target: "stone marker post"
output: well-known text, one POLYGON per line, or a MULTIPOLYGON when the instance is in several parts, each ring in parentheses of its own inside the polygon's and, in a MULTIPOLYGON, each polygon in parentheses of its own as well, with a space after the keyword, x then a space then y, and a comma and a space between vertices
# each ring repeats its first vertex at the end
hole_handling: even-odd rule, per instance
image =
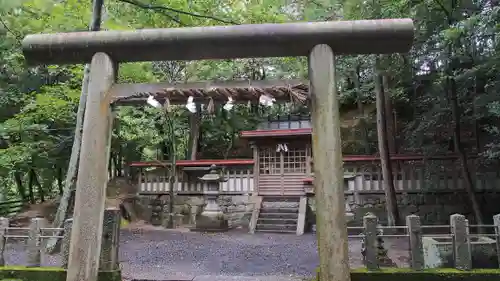
POLYGON ((377 231, 378 219, 374 214, 368 213, 363 217, 364 237, 364 261, 366 266, 368 270, 375 270, 379 269, 378 260, 377 238, 377 234, 378 230, 377 231))
POLYGON ((151 215, 150 220, 152 225, 155 226, 159 226, 162 224, 164 209, 164 202, 161 197, 162 196, 157 196, 157 198, 153 199, 151 203, 151 215))
POLYGON ((115 270, 119 268, 119 260, 118 256, 120 227, 121 217, 120 210, 116 208, 107 208, 104 213, 102 240, 99 268, 101 270, 115 270))
POLYGON ((9 226, 9 220, 8 218, 0 217, 0 266, 4 266, 5 264, 4 255, 6 240, 7 231, 9 226))
POLYGON ((455 268, 461 270, 470 270, 472 266, 471 255, 471 250, 468 232, 468 223, 464 215, 458 214, 454 214, 450 216, 451 230, 453 237, 453 250, 454 256, 455 268))
POLYGON ((41 263, 42 237, 41 239, 42 234, 42 230, 47 224, 46 219, 42 218, 32 218, 29 228, 27 247, 27 257, 28 261, 27 262, 28 266, 33 267, 39 267, 41 263))
POLYGON ((424 258, 422 240, 422 230, 421 226, 420 217, 416 215, 410 215, 406 217, 406 223, 408 228, 408 232, 410 245, 410 256, 411 268, 415 270, 420 270, 424 268, 424 258))
POLYGON ((496 243, 497 255, 499 266, 500 264, 500 214, 498 214, 493 217, 495 231, 496 237, 496 243))
POLYGON ((226 180, 224 177, 219 174, 218 170, 214 164, 210 168, 209 172, 199 179, 207 184, 207 190, 205 193, 206 201, 206 205, 203 211, 197 219, 195 231, 215 231, 213 232, 227 231, 229 228, 228 224, 228 220, 219 205, 217 201, 220 193, 220 183, 226 180))
POLYGON ((69 253, 71 241, 71 231, 73 223, 73 219, 71 218, 66 220, 65 220, 63 228, 64 228, 63 233, 63 239, 61 247, 62 265, 63 269, 68 267, 68 263, 69 253))

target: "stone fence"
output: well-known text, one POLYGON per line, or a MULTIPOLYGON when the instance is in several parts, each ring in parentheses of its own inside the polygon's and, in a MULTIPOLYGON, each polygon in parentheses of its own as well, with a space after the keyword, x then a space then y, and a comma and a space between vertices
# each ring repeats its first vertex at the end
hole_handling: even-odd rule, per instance
MULTIPOLYGON (((42 255, 45 251, 44 240, 50 238, 55 238, 62 239, 61 247, 62 267, 67 269, 70 246, 70 241, 73 219, 66 220, 63 228, 53 228, 47 227, 48 223, 46 219, 42 218, 32 218, 28 227, 11 227, 9 219, 0 217, 0 266, 6 266, 5 257, 6 244, 10 241, 25 241, 27 247, 26 251, 27 255, 27 267, 40 267, 42 264, 42 255), (55 235, 59 233, 63 233, 60 235, 55 235)), ((103 233, 99 266, 101 270, 115 270, 119 269, 119 260, 118 256, 119 240, 119 232, 121 217, 120 210, 114 208, 105 210, 104 215, 103 233)))
POLYGON ((361 229, 361 234, 349 235, 349 238, 363 238, 362 254, 367 269, 375 270, 380 267, 393 266, 393 263, 387 255, 387 251, 383 245, 383 238, 405 238, 409 240, 410 262, 410 268, 417 270, 428 268, 455 268, 461 270, 468 270, 474 268, 499 268, 500 262, 500 214, 493 216, 494 225, 469 225, 467 218, 459 213, 450 216, 451 225, 421 225, 419 216, 415 215, 406 216, 406 226, 381 226, 375 214, 369 213, 363 217, 363 227, 348 227, 349 232, 361 229), (438 234, 428 234, 424 232, 429 229, 441 229, 438 234), (472 234, 470 229, 478 229, 477 234, 472 234))

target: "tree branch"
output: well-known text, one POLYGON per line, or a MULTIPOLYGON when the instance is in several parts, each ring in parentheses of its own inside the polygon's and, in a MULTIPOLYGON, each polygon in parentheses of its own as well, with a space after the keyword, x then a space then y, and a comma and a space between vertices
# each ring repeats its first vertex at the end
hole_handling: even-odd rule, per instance
POLYGON ((443 3, 438 0, 434 0, 435 3, 439 6, 440 6, 441 10, 444 12, 447 17, 447 20, 451 19, 452 13, 452 11, 448 11, 444 5, 443 3))
POLYGON ((14 36, 14 37, 17 42, 17 43, 21 44, 22 38, 22 36, 18 34, 9 28, 9 27, 3 19, 4 18, 0 17, 0 22, 3 26, 7 32, 14 36))
POLYGON ((154 6, 147 4, 145 4, 130 0, 118 0, 121 2, 129 4, 145 9, 153 10, 157 12, 162 14, 171 20, 175 22, 180 26, 187 26, 186 24, 182 22, 179 18, 172 15, 165 9, 161 9, 164 8, 159 6, 154 6))
MULTIPOLYGON (((218 18, 213 16, 207 15, 203 15, 195 13, 188 12, 168 7, 169 6, 155 5, 142 3, 135 0, 118 0, 118 1, 136 6, 144 9, 148 9, 158 11, 168 11, 180 14, 188 15, 194 17, 210 19, 216 21, 228 24, 231 24, 238 25, 238 23, 231 21, 218 18)), ((186 24, 183 24, 180 20, 175 18, 171 15, 167 13, 162 13, 171 19, 175 21, 181 25, 186 26, 186 24)))

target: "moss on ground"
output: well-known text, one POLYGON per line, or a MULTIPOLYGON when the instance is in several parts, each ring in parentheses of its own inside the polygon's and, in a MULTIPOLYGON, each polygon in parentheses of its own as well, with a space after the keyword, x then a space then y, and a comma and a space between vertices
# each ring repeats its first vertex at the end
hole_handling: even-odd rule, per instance
MULTIPOLYGON (((7 266, 3 267, 0 267, 0 281, 4 280, 29 281, 66 281, 66 270, 62 268, 56 267, 34 267, 12 266, 7 266)), ((121 281, 121 273, 119 269, 115 271, 104 271, 99 273, 98 281, 121 281)))
MULTIPOLYGON (((351 270, 351 281, 402 281, 400 280, 409 281, 496 281, 500 280, 500 269, 479 269, 467 271, 462 271, 455 269, 427 269, 419 271, 415 271, 410 269, 398 268, 382 268, 376 271, 369 271, 365 268, 351 270)), ((308 281, 319 281, 319 275, 318 273, 316 278, 308 279, 308 281)))

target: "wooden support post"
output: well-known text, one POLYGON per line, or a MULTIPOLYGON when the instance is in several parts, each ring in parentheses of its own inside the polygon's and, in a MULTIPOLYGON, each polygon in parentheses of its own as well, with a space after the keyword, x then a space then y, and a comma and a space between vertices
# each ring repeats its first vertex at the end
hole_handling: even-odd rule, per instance
POLYGON ((258 196, 259 192, 259 176, 260 172, 259 153, 259 149, 257 144, 252 142, 251 147, 252 147, 254 164, 253 167, 253 186, 252 195, 257 196, 258 196))
POLYGON ((340 132, 340 121, 338 100, 335 77, 334 56, 331 48, 327 45, 317 45, 312 50, 309 57, 309 70, 311 105, 313 132, 313 140, 312 144, 314 159, 314 168, 316 200, 317 231, 320 265, 320 280, 349 281, 350 277, 348 254, 348 243, 345 212, 344 186, 340 132))
POLYGON ((298 218, 297 222, 296 235, 303 235, 304 233, 306 220, 307 204, 307 198, 306 196, 302 196, 300 197, 299 208, 298 218))
POLYGON ((73 228, 71 232, 71 243, 68 262, 67 281, 96 281, 98 273, 102 236, 105 193, 105 187, 107 179, 107 147, 108 121, 110 98, 109 91, 115 80, 114 64, 107 54, 98 53, 93 56, 91 63, 89 90, 83 127, 81 155, 79 163, 79 167, 76 192, 73 228))

